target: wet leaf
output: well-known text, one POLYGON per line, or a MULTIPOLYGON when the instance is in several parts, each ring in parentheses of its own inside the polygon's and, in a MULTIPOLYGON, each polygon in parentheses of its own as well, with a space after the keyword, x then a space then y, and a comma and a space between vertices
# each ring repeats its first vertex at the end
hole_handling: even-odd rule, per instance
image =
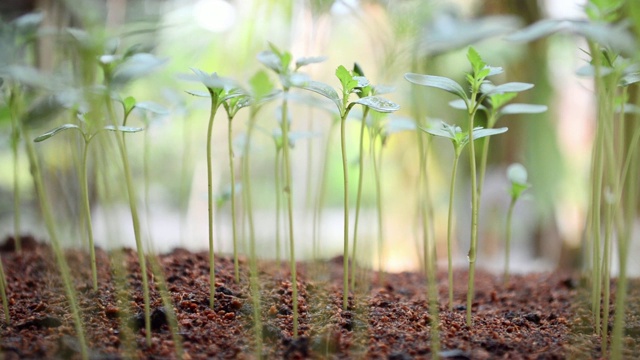
POLYGON ((64 124, 53 129, 39 136, 34 139, 34 142, 41 142, 46 140, 50 138, 63 131, 71 129, 76 129, 81 132, 83 132, 82 131, 78 125, 72 124, 64 124))
POLYGON ((394 112, 400 109, 399 105, 389 100, 382 97, 376 96, 369 96, 356 100, 354 103, 360 104, 368 107, 376 111, 384 113, 394 112))
POLYGON ((436 88, 446 91, 453 94, 466 101, 467 97, 465 91, 458 83, 451 79, 445 77, 430 75, 424 75, 412 73, 406 73, 404 76, 406 80, 412 83, 419 85, 436 88))

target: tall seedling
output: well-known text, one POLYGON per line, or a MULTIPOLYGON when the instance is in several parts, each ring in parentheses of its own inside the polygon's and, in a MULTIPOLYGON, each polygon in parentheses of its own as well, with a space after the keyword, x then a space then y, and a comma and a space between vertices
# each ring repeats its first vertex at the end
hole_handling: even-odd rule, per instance
MULTIPOLYGON (((496 85, 491 84, 486 78, 503 72, 502 68, 488 66, 474 48, 470 47, 466 55, 472 67, 472 72, 467 74, 465 78, 471 90, 469 95, 455 80, 444 77, 411 73, 405 74, 405 79, 415 84, 444 90, 457 96, 464 102, 467 112, 469 139, 475 139, 474 128, 475 117, 479 107, 489 95, 510 92, 516 93, 533 88, 532 84, 515 82, 496 85)), ((468 254, 469 266, 469 277, 466 312, 466 321, 469 327, 472 323, 471 310, 474 294, 474 281, 477 246, 478 208, 478 189, 476 163, 476 152, 473 140, 469 144, 471 187, 471 202, 472 208, 470 249, 468 254)))
MULTIPOLYGON (((208 200, 208 222, 209 256, 210 274, 209 278, 210 286, 210 294, 209 305, 212 310, 214 308, 215 294, 215 261, 214 257, 213 228, 214 224, 213 220, 214 200, 213 190, 212 159, 211 153, 212 145, 212 135, 215 116, 218 110, 227 100, 242 96, 243 94, 231 80, 220 77, 215 73, 209 74, 197 69, 192 69, 195 75, 195 79, 207 88, 207 93, 203 93, 198 91, 189 91, 190 95, 205 97, 210 97, 210 113, 208 123, 206 152, 207 160, 208 200)), ((237 262, 234 260, 234 267, 237 272, 237 262)))
POLYGON ((87 175, 89 146, 94 137, 104 130, 120 132, 137 132, 144 129, 122 126, 117 126, 109 125, 103 126, 99 125, 94 121, 88 120, 92 117, 88 117, 81 115, 77 115, 81 125, 68 123, 57 127, 35 138, 34 142, 42 142, 66 130, 74 130, 78 131, 84 141, 83 151, 80 172, 80 180, 82 204, 87 230, 87 234, 89 246, 93 289, 98 291, 97 269, 91 215, 91 209, 89 201, 89 196, 87 175))
POLYGON ((306 76, 297 72, 303 66, 319 62, 324 61, 323 57, 302 58, 297 60, 294 65, 292 54, 286 51, 281 51, 274 45, 270 43, 270 50, 264 51, 258 54, 258 60, 267 67, 278 74, 281 84, 283 93, 283 99, 281 107, 281 119, 280 123, 282 138, 283 163, 284 171, 284 179, 283 190, 286 196, 288 217, 290 262, 292 282, 293 322, 293 336, 298 337, 298 310, 297 287, 297 272, 295 260, 295 248, 293 220, 293 202, 292 197, 293 193, 291 177, 290 149, 289 140, 288 101, 289 92, 291 87, 301 85, 302 82, 306 80, 306 76))
MULTIPOLYGON (((454 158, 452 166, 452 173, 450 182, 449 197, 449 205, 447 227, 447 255, 448 263, 449 309, 453 310, 453 280, 452 257, 452 238, 453 202, 454 198, 455 184, 459 158, 464 148, 469 142, 469 132, 463 132, 461 128, 457 126, 447 124, 443 122, 440 128, 422 128, 422 130, 434 136, 450 139, 454 148, 454 158)), ((474 129, 475 135, 474 140, 506 132, 508 128, 490 129, 483 129, 481 126, 474 129)))
POLYGON ((336 69, 336 76, 341 84, 341 96, 330 85, 315 81, 310 81, 304 84, 303 88, 317 93, 331 100, 336 106, 340 115, 341 121, 341 150, 343 170, 344 210, 344 229, 343 234, 344 238, 343 247, 343 309, 348 309, 348 295, 349 291, 348 276, 349 269, 348 265, 349 257, 349 216, 348 193, 348 167, 346 151, 346 136, 345 125, 350 111, 356 104, 360 104, 364 106, 380 112, 387 113, 397 111, 400 106, 384 98, 377 96, 366 96, 350 103, 349 99, 350 95, 360 93, 361 89, 366 87, 370 84, 367 79, 349 71, 342 65, 336 69))

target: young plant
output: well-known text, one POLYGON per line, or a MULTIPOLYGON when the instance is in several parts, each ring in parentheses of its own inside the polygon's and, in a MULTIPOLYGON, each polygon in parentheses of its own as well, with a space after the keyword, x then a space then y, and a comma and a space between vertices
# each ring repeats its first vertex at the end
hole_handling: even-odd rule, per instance
MULTIPOLYGON (((453 80, 445 77, 410 73, 405 74, 405 79, 415 84, 440 89, 456 95, 464 102, 467 113, 469 138, 474 140, 475 117, 479 107, 489 95, 510 92, 516 93, 532 88, 533 84, 513 82, 495 86, 487 81, 486 78, 503 72, 502 68, 488 66, 474 48, 470 47, 467 53, 467 57, 472 67, 472 71, 465 76, 470 89, 470 95, 465 91, 463 87, 453 80)), ((474 141, 470 141, 469 151, 471 184, 471 205, 472 209, 471 224, 471 234, 470 249, 468 254, 469 264, 469 277, 466 312, 466 322, 470 327, 472 323, 471 311, 474 294, 475 267, 477 250, 478 222, 478 189, 476 155, 474 141)))
POLYGON ((96 126, 95 122, 88 120, 84 115, 77 115, 80 121, 80 125, 68 123, 57 127, 35 138, 33 142, 42 142, 66 130, 75 130, 79 132, 84 142, 82 158, 80 166, 80 180, 82 203, 87 230, 87 234, 89 246, 92 277, 92 282, 94 291, 98 291, 97 268, 91 214, 91 209, 89 201, 89 196, 87 174, 88 154, 89 146, 94 137, 103 131, 113 131, 125 133, 131 133, 141 131, 144 129, 122 126, 114 126, 110 125, 104 126, 96 126))
POLYGON ((330 85, 315 81, 310 81, 304 84, 303 88, 317 93, 331 100, 336 106, 340 115, 341 133, 341 149, 343 170, 344 206, 344 221, 343 272, 343 309, 348 309, 348 299, 349 285, 348 281, 349 263, 349 216, 348 193, 348 167, 346 149, 346 133, 345 128, 346 120, 351 110, 357 103, 379 112, 386 113, 397 111, 400 106, 384 98, 377 96, 366 96, 350 103, 349 99, 350 95, 359 93, 370 84, 367 79, 349 71, 342 65, 336 69, 336 76, 341 84, 341 96, 330 85))
MULTIPOLYGON (((270 44, 270 50, 262 52, 258 54, 258 60, 264 65, 276 73, 279 77, 281 83, 283 95, 283 99, 281 107, 281 119, 280 124, 281 128, 283 156, 284 178, 283 190, 286 196, 288 213, 290 265, 292 281, 293 331, 293 337, 297 339, 298 333, 298 307, 297 272, 295 258, 295 248, 293 220, 293 194, 291 177, 291 168, 289 150, 289 131, 290 125, 288 117, 288 100, 290 87, 298 85, 307 80, 305 75, 296 72, 302 67, 307 65, 324 61, 324 57, 300 58, 292 65, 293 57, 288 51, 280 51, 274 44, 270 44)), ((282 191, 278 188, 278 192, 282 191)))
MULTIPOLYGON (((212 310, 214 308, 215 294, 215 269, 213 232, 213 213, 214 201, 213 190, 212 159, 211 153, 212 147, 212 142, 213 124, 217 111, 226 101, 243 95, 231 80, 220 77, 215 73, 209 74, 197 69, 191 69, 195 74, 195 78, 208 89, 206 94, 198 91, 189 91, 188 93, 195 96, 210 97, 210 113, 208 123, 206 152, 207 158, 208 199, 208 220, 209 256, 210 274, 209 278, 210 286, 210 296, 209 305, 212 310)), ((234 269, 237 273, 237 263, 234 259, 234 269)))
POLYGON ((517 200, 519 199, 524 191, 531 187, 527 180, 528 175, 525 167, 518 163, 513 163, 507 169, 507 176, 510 182, 511 186, 509 191, 511 196, 511 199, 507 214, 506 227, 505 252, 505 265, 503 278, 505 285, 508 284, 509 278, 509 264, 511 235, 511 223, 513 211, 517 200))
MULTIPOLYGON (((448 265, 449 309, 453 310, 453 280, 452 257, 452 233, 453 205, 456 177, 459 158, 464 148, 469 142, 469 132, 463 132, 460 127, 442 122, 440 128, 434 128, 420 129, 431 135, 444 138, 450 139, 454 148, 454 158, 452 166, 452 173, 450 182, 449 197, 449 205, 447 227, 447 253, 448 265)), ((473 130, 475 134, 474 140, 506 132, 508 128, 490 129, 484 129, 481 127, 477 127, 473 130)))

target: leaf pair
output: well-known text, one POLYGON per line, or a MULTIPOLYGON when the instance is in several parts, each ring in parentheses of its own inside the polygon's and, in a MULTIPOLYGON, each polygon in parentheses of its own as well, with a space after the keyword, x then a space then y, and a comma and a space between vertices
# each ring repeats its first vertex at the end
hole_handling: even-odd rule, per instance
MULTIPOLYGON (((446 138, 450 139, 457 154, 459 154, 462 150, 469 142, 469 132, 463 132, 459 126, 454 125, 450 125, 442 121, 441 122, 441 128, 419 128, 422 130, 434 136, 446 138)), ((493 129, 486 129, 482 127, 475 127, 473 130, 474 141, 484 137, 500 134, 505 132, 509 129, 505 127, 493 129)))

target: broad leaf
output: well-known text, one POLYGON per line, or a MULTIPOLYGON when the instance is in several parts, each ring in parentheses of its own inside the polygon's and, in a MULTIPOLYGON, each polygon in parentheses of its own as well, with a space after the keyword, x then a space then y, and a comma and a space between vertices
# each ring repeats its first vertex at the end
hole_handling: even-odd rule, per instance
POLYGON ((135 104, 134 107, 138 109, 144 110, 155 114, 162 115, 168 114, 169 112, 165 107, 157 103, 150 101, 143 101, 135 104))
POLYGON ((353 102, 359 104, 360 104, 368 107, 376 111, 384 113, 388 113, 396 111, 400 109, 399 105, 387 99, 377 96, 370 96, 361 98, 353 102))
POLYGON ((474 129, 473 135, 475 140, 485 137, 499 134, 504 133, 509 129, 505 127, 501 127, 503 128, 494 128, 490 129, 478 128, 474 129))
POLYGON ((334 102, 340 111, 342 111, 342 104, 339 96, 337 92, 329 85, 321 82, 315 81, 308 81, 301 87, 304 89, 315 92, 325 97, 334 102))
POLYGON ((319 63, 326 61, 327 57, 323 56, 318 56, 316 57, 306 57, 300 58, 296 60, 296 68, 298 68, 312 64, 319 63))
POLYGON ((485 96, 497 93, 506 93, 511 92, 515 93, 524 91, 530 89, 534 87, 534 85, 529 83, 516 82, 512 82, 499 85, 494 85, 488 82, 484 82, 481 86, 481 91, 485 96))
POLYGON ((81 132, 83 132, 82 131, 79 126, 78 126, 74 124, 64 124, 49 131, 39 136, 34 139, 34 142, 41 142, 50 138, 63 131, 70 129, 75 129, 81 132))
POLYGON ((108 125, 103 127, 104 130, 121 132, 126 133, 132 133, 139 132, 143 130, 144 129, 139 127, 119 126, 108 125))
POLYGON ((136 105, 136 101, 134 97, 130 96, 121 101, 122 102, 126 113, 129 113, 136 105))
POLYGON ((502 107, 517 96, 517 93, 497 93, 489 96, 490 104, 492 109, 494 110, 498 109, 502 107))
POLYGON ((453 94, 466 101, 467 97, 465 91, 458 83, 451 79, 445 77, 429 75, 424 75, 412 73, 406 73, 404 76, 406 80, 412 83, 419 85, 436 88, 446 91, 453 94))
POLYGON ((547 111, 548 107, 544 105, 513 103, 515 104, 509 104, 500 110, 500 115, 517 114, 532 114, 541 113, 547 111))

